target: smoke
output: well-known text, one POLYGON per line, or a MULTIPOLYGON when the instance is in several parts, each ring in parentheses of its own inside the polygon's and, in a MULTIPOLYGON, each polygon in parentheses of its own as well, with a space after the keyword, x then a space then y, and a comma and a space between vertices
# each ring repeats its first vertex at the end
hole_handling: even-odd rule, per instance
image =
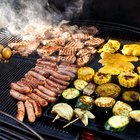
POLYGON ((65 7, 65 11, 63 12, 61 12, 53 6, 54 7, 49 6, 48 1, 46 0, 1 0, 0 7, 0 18, 1 16, 0 23, 0 28, 2 28, 6 26, 12 33, 21 33, 23 30, 27 25, 31 25, 37 28, 44 27, 42 26, 57 24, 62 20, 64 19, 69 20, 74 17, 79 15, 82 10, 83 6, 83 0, 78 0, 72 1, 66 4, 65 7))

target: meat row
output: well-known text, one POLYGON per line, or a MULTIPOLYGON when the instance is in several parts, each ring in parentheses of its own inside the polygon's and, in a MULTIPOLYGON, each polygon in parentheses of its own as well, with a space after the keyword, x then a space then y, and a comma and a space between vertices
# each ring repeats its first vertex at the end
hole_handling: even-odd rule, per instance
POLYGON ((47 107, 49 103, 53 103, 63 91, 67 88, 70 83, 75 77, 78 69, 76 65, 74 65, 66 63, 61 63, 59 57, 49 56, 37 60, 37 62, 34 68, 33 68, 25 74, 23 78, 22 77, 19 81, 10 84, 11 89, 10 90, 10 95, 14 98, 21 101, 17 103, 18 108, 17 117, 19 120, 23 121, 24 117, 25 111, 26 110, 29 122, 34 122, 36 117, 40 117, 42 113, 41 108, 42 107, 47 107))

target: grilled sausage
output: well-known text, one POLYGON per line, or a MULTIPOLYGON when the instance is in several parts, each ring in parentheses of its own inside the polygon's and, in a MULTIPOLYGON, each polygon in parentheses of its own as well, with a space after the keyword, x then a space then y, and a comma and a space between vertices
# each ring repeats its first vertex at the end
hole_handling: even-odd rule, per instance
POLYGON ((26 78, 22 78, 19 80, 30 85, 33 89, 37 87, 39 85, 37 84, 34 82, 33 82, 30 80, 26 78))
POLYGON ((37 101, 33 100, 30 99, 29 102, 32 103, 34 110, 36 118, 37 117, 41 117, 42 113, 42 109, 40 105, 37 101))
POLYGON ((57 72, 50 69, 48 69, 48 72, 53 76, 56 78, 66 81, 70 81, 71 79, 71 77, 69 76, 63 75, 57 72))
POLYGON ((46 107, 48 104, 48 102, 44 99, 34 93, 29 93, 28 96, 29 97, 34 100, 38 102, 39 102, 42 107, 46 107))
POLYGON ((50 90, 43 86, 38 86, 38 89, 44 93, 48 95, 54 97, 58 95, 54 92, 50 90))
POLYGON ((75 74, 77 74, 78 68, 76 67, 71 66, 69 65, 70 66, 66 65, 61 65, 63 64, 59 65, 59 68, 61 68, 65 70, 69 71, 75 74))
POLYGON ((71 78, 75 78, 77 76, 75 74, 62 68, 58 68, 58 72, 60 72, 62 74, 70 76, 71 78))
POLYGON ((55 67, 56 66, 56 62, 50 62, 41 60, 43 59, 38 59, 37 62, 38 64, 47 65, 45 66, 55 67))
POLYGON ((21 93, 27 93, 31 92, 31 89, 27 86, 22 87, 15 83, 11 83, 10 86, 11 88, 21 93))
POLYGON ((35 115, 32 103, 29 102, 29 100, 26 100, 25 103, 26 112, 27 112, 28 121, 32 123, 35 122, 35 118, 36 120, 35 115))
POLYGON ((25 107, 23 102, 22 101, 18 101, 17 106, 17 113, 16 118, 21 121, 23 122, 25 115, 25 107))
POLYGON ((28 86, 30 88, 30 92, 32 92, 32 88, 30 84, 26 82, 20 80, 20 81, 17 82, 18 85, 22 87, 28 86))
POLYGON ((34 77, 28 73, 26 73, 25 76, 25 78, 33 82, 34 83, 41 85, 42 85, 46 82, 43 80, 43 81, 38 79, 34 77))
POLYGON ((45 81, 46 79, 44 76, 38 73, 33 71, 29 71, 28 74, 29 74, 35 78, 40 80, 38 81, 45 81))
POLYGON ((46 78, 50 77, 49 76, 49 73, 43 70, 38 68, 39 67, 34 67, 36 68, 32 68, 31 70, 36 72, 40 74, 41 75, 42 75, 46 78))
POLYGON ((49 102, 53 103, 54 102, 56 101, 56 97, 53 97, 46 94, 37 89, 34 89, 34 93, 43 98, 49 102))
POLYGON ((50 76, 49 79, 53 81, 62 85, 67 86, 69 85, 69 82, 64 81, 56 78, 52 76, 50 76))
POLYGON ((29 99, 29 97, 18 92, 12 89, 10 91, 10 95, 14 98, 21 101, 25 101, 25 100, 29 99))
POLYGON ((59 83, 55 83, 55 82, 49 79, 46 80, 46 81, 48 85, 55 87, 58 89, 64 90, 67 86, 61 85, 59 83))
POLYGON ((55 93, 59 94, 63 92, 63 90, 59 89, 58 89, 55 87, 51 86, 46 83, 45 84, 44 86, 50 90, 55 92, 55 93))
POLYGON ((60 59, 58 57, 52 56, 47 56, 43 55, 42 60, 54 62, 60 62, 60 59))
MULTIPOLYGON (((54 67, 49 66, 41 64, 38 64, 37 62, 36 66, 40 67, 42 70, 46 71, 46 69, 48 69, 55 70, 57 66, 57 65, 54 67), (43 68, 44 69, 42 69, 42 68, 43 68)), ((48 71, 47 70, 47 72, 48 72, 48 71)))

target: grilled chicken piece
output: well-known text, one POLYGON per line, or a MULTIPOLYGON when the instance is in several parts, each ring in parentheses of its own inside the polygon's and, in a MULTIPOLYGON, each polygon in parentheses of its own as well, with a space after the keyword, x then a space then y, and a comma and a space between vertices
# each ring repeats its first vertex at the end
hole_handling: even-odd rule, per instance
POLYGON ((86 45, 91 46, 98 47, 102 44, 104 43, 104 39, 98 38, 93 38, 91 39, 86 41, 85 44, 86 45))
POLYGON ((76 55, 79 57, 83 57, 85 55, 91 54, 95 54, 97 50, 93 47, 86 47, 88 48, 81 49, 76 55))
POLYGON ((76 48, 72 47, 63 47, 65 48, 61 48, 59 52, 59 55, 75 55, 76 53, 76 48))
POLYGON ((85 55, 77 59, 78 66, 80 66, 80 67, 85 65, 90 59, 91 54, 86 54, 88 55, 85 55))
POLYGON ((79 30, 80 32, 84 33, 93 34, 94 35, 98 33, 99 31, 95 26, 91 26, 89 27, 85 26, 81 26, 79 30))
POLYGON ((69 56, 59 56, 59 57, 62 62, 75 63, 76 59, 75 55, 71 55, 69 56))
POLYGON ((88 34, 82 33, 75 33, 77 34, 72 34, 72 38, 75 39, 80 39, 85 40, 92 39, 94 37, 88 34))
POLYGON ((66 48, 72 48, 70 47, 77 49, 75 50, 79 50, 83 48, 84 47, 84 43, 83 43, 78 40, 73 40, 75 41, 72 41, 68 43, 67 44, 65 47, 66 48))
POLYGON ((63 38, 52 38, 54 39, 43 40, 40 42, 44 45, 55 46, 57 45, 60 46, 64 46, 65 44, 65 39, 63 38))
POLYGON ((18 53, 23 56, 27 56, 33 52, 38 48, 39 44, 39 42, 33 41, 20 41, 22 42, 12 43, 8 44, 8 45, 11 49, 15 50, 15 53, 18 53))
POLYGON ((60 46, 43 46, 42 48, 38 48, 37 51, 37 53, 41 56, 48 56, 55 52, 56 52, 62 47, 60 46))

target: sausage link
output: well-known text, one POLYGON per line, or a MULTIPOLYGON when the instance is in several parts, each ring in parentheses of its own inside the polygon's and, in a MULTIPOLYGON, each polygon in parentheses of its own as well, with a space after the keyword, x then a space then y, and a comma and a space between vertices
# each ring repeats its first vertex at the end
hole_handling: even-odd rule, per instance
POLYGON ((32 70, 28 71, 29 74, 35 78, 40 79, 38 80, 43 81, 47 79, 42 75, 34 71, 30 71, 32 70))
POLYGON ((39 64, 47 66, 54 67, 56 66, 56 62, 52 62, 44 61, 40 59, 38 59, 37 62, 39 64))
POLYGON ((52 56, 47 56, 43 55, 42 60, 54 62, 60 62, 60 59, 58 57, 52 56))
POLYGON ((51 86, 46 83, 45 84, 44 86, 48 89, 55 92, 55 93, 59 94, 63 92, 63 90, 59 89, 58 89, 55 87, 51 86))
POLYGON ((39 102, 42 107, 46 107, 48 104, 48 102, 44 99, 34 93, 29 93, 28 96, 32 99, 38 102, 39 102))
POLYGON ((49 102, 53 103, 54 102, 56 101, 56 97, 52 97, 44 93, 37 89, 34 89, 34 93, 43 98, 49 102))
POLYGON ((26 100, 25 103, 26 112, 27 112, 28 121, 32 123, 35 122, 35 118, 36 119, 34 111, 33 106, 29 101, 30 100, 26 100))
POLYGON ((12 89, 10 91, 10 95, 14 98, 21 101, 27 101, 25 100, 29 99, 29 97, 18 92, 12 89))
POLYGON ((38 86, 38 89, 44 93, 48 95, 54 97, 58 95, 54 92, 50 90, 43 86, 38 86))
POLYGON ((29 102, 31 102, 33 106, 36 118, 37 117, 41 117, 42 113, 42 109, 40 105, 37 101, 33 100, 30 99, 29 102))
POLYGON ((21 121, 23 122, 25 115, 25 107, 23 102, 22 101, 18 101, 17 106, 17 113, 16 118, 21 121))
POLYGON ((65 90, 67 86, 61 85, 52 81, 53 80, 47 79, 46 81, 48 85, 55 87, 58 89, 64 90, 64 88, 65 90))
POLYGON ((27 93, 31 92, 31 89, 27 86, 22 87, 15 83, 11 83, 10 86, 11 88, 21 93, 27 93))
POLYGON ((52 76, 50 76, 49 79, 62 85, 67 86, 69 85, 69 82, 64 81, 56 78, 52 76))

